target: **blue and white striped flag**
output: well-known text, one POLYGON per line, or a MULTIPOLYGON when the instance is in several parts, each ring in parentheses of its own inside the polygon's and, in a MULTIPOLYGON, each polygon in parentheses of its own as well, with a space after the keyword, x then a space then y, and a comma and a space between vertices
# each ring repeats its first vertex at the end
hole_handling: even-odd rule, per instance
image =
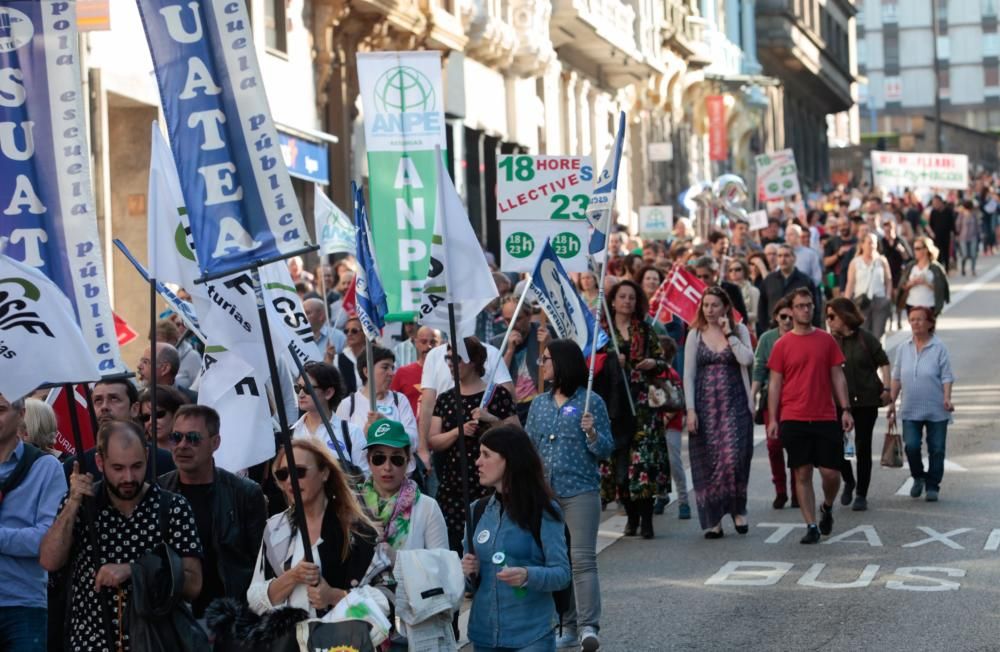
POLYGON ((591 195, 586 215, 589 222, 593 228, 588 249, 588 254, 598 262, 603 262, 609 239, 609 235, 612 223, 612 215, 624 142, 625 122, 625 112, 620 112, 614 147, 609 154, 602 170, 595 180, 595 187, 591 195))
POLYGON ((365 206, 363 190, 352 181, 352 192, 354 200, 354 216, 356 229, 357 257, 359 268, 355 277, 355 285, 358 317, 367 338, 373 341, 380 337, 381 331, 385 324, 385 316, 388 311, 387 298, 379 278, 369 236, 367 212, 365 206))
POLYGON ((591 354, 591 345, 595 340, 595 329, 597 329, 596 342, 598 350, 608 342, 607 334, 600 327, 586 303, 577 291, 547 239, 538 259, 531 281, 536 298, 548 317, 550 324, 559 338, 571 339, 577 342, 586 357, 591 354))

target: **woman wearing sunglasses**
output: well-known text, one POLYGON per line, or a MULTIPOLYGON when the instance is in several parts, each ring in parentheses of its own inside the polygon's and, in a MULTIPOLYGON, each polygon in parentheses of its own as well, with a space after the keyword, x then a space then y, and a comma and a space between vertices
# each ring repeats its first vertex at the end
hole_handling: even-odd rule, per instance
MULTIPOLYGON (((793 317, 790 296, 785 296, 774 305, 773 319, 776 326, 764 332, 759 338, 755 352, 755 360, 752 374, 751 393, 757 406, 755 422, 766 426, 771 421, 767 409, 768 386, 770 374, 767 364, 777 340, 793 329, 793 317)), ((788 502, 789 492, 786 488, 790 485, 791 507, 798 508, 794 478, 787 476, 784 449, 779 439, 766 438, 767 449, 775 492, 775 497, 771 506, 775 509, 782 509, 788 502)))
POLYGON ((283 448, 279 451, 272 465, 272 471, 290 507, 267 520, 253 578, 246 596, 250 607, 258 615, 277 608, 288 606, 306 610, 310 617, 321 616, 340 601, 355 582, 362 579, 373 557, 376 535, 333 455, 322 443, 310 438, 293 440, 294 465, 289 467, 283 448), (297 526, 290 473, 295 473, 300 487, 305 518, 314 562, 305 561, 303 542, 297 526))
MULTIPOLYGON (((529 436, 519 426, 504 424, 483 435, 476 464, 481 484, 495 491, 492 496, 481 498, 473 504, 472 550, 467 550, 462 560, 463 571, 475 588, 467 634, 476 652, 556 652, 555 630, 556 614, 553 593, 566 587, 571 579, 564 524, 561 513, 544 476, 543 464, 529 436)), ((597 647, 583 647, 589 652, 597 647)))
POLYGON ((293 439, 310 438, 323 443, 335 453, 335 446, 339 445, 352 464, 366 471, 364 449, 365 441, 363 432, 359 426, 337 416, 333 412, 341 401, 343 394, 340 374, 335 367, 327 363, 309 362, 304 367, 307 378, 321 402, 320 406, 316 405, 306 388, 303 378, 298 378, 293 386, 301 416, 292 428, 293 439), (329 419, 335 443, 323 425, 323 413, 329 419))
POLYGON ((867 510, 867 496, 872 470, 872 436, 879 408, 889 404, 891 381, 889 359, 876 335, 861 326, 866 320, 856 303, 843 296, 830 301, 825 310, 828 329, 837 342, 845 358, 844 369, 855 427, 857 474, 856 480, 850 460, 845 459, 841 472, 844 482, 841 505, 852 505, 853 512, 867 510), (852 496, 856 488, 856 497, 852 496))

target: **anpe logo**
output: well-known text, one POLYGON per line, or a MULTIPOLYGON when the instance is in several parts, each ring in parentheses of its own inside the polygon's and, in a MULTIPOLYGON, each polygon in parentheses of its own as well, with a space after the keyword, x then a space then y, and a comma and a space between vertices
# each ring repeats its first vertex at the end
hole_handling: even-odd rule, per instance
POLYGON ((374 86, 373 106, 376 110, 372 128, 375 132, 389 134, 416 134, 437 133, 441 132, 441 115, 437 110, 434 86, 429 78, 417 69, 406 66, 399 66, 388 70, 379 77, 374 86))
POLYGON ((19 278, 0 279, 0 298, 0 331, 7 331, 20 327, 33 334, 41 334, 54 338, 50 329, 37 313, 29 309, 29 302, 36 303, 42 297, 39 288, 25 279, 19 278), (4 286, 14 286, 14 289, 8 289, 4 286))
POLYGON ((34 28, 28 16, 16 9, 4 7, 0 7, 0 52, 10 52, 30 42, 34 34, 34 28))
POLYGON ((378 438, 383 436, 387 434, 391 428, 391 425, 387 423, 384 423, 377 428, 373 434, 373 437, 378 438))

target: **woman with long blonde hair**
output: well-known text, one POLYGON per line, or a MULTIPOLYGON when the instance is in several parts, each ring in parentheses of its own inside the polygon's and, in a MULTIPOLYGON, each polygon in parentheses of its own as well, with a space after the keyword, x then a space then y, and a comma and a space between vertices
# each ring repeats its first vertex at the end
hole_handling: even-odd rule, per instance
POLYGON ((279 450, 272 465, 272 473, 291 507, 267 520, 253 580, 246 595, 251 609, 259 614, 284 606, 306 609, 311 617, 325 613, 340 601, 355 582, 362 579, 373 557, 376 533, 333 455, 325 445, 311 438, 293 440, 294 465, 290 467, 283 449, 279 450), (299 482, 306 525, 312 550, 313 563, 306 561, 292 494, 290 473, 295 473, 299 482))

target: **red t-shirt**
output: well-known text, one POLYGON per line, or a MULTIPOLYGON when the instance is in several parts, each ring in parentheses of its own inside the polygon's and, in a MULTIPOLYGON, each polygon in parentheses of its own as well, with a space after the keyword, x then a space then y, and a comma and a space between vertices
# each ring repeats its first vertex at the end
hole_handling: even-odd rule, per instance
POLYGON ((418 362, 403 366, 396 370, 391 384, 390 389, 404 394, 408 400, 415 416, 417 415, 420 396, 421 394, 421 384, 422 366, 418 362))
POLYGON ((780 338, 775 344, 768 362, 768 369, 783 374, 779 407, 780 421, 836 421, 837 415, 830 373, 831 367, 842 365, 845 359, 834 338, 827 332, 815 328, 809 335, 799 335, 791 332, 780 338))

